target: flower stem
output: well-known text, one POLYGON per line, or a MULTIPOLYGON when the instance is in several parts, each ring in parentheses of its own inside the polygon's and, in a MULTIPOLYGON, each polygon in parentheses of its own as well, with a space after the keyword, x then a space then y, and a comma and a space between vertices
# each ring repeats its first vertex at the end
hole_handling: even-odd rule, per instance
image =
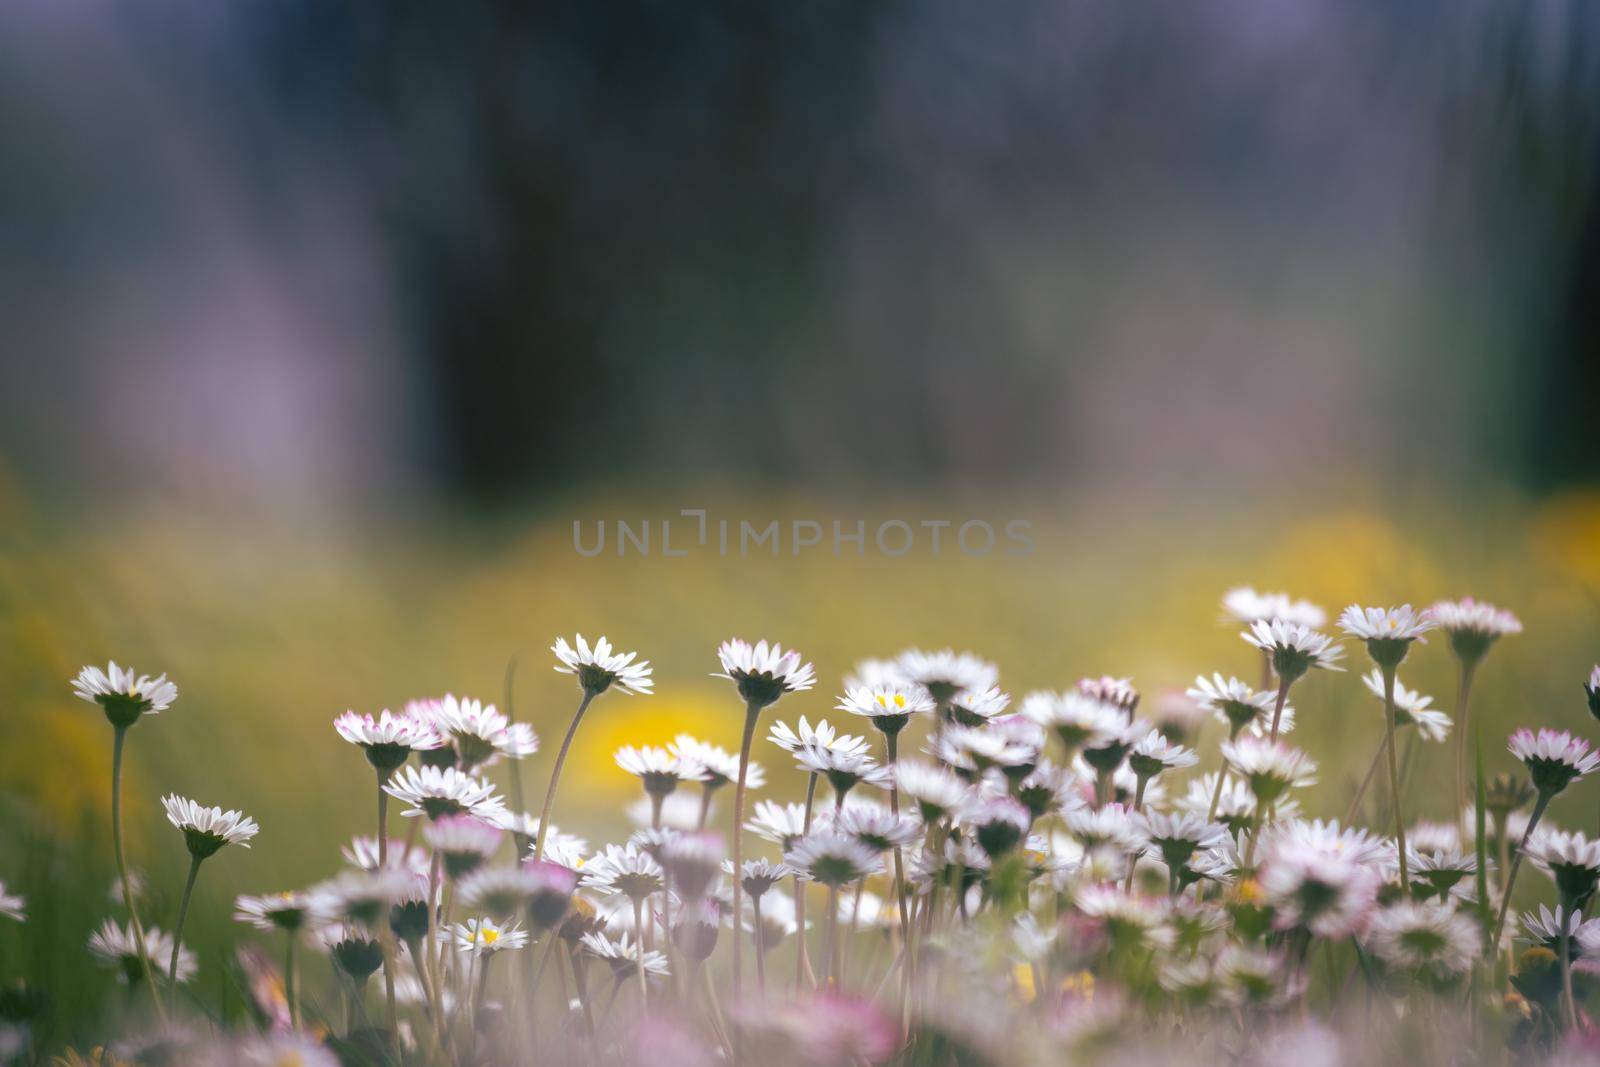
POLYGON ((761 896, 752 896, 752 936, 755 955, 757 972, 758 992, 764 1000, 766 994, 764 937, 761 913, 761 896))
MULTIPOLYGON (((392 936, 387 930, 380 930, 384 956, 384 980, 387 1015, 389 1030, 392 1035, 398 1032, 394 967, 395 947, 392 943, 392 936)), ((381 770, 377 774, 377 833, 379 870, 388 870, 387 857, 388 850, 387 823, 388 794, 383 790, 388 775, 381 770)))
POLYGON ((168 978, 169 986, 176 986, 176 974, 181 947, 181 938, 194 887, 202 860, 199 855, 191 856, 191 862, 180 904, 179 910, 173 933, 173 942, 169 965, 168 978))
POLYGON ((1409 901, 1412 895, 1409 877, 1406 840, 1395 737, 1395 716, 1394 693, 1396 670, 1392 665, 1382 667, 1385 696, 1385 722, 1387 755, 1401 886, 1403 897, 1409 901))
MULTIPOLYGON (((742 835, 746 795, 746 781, 750 750, 762 705, 752 700, 747 704, 736 785, 732 834, 732 861, 733 879, 732 912, 735 929, 741 921, 742 911, 742 835)), ((737 999, 742 991, 742 938, 735 936, 732 940, 733 945, 732 966, 732 982, 733 996, 737 999)), ((735 1051, 738 1052, 738 1035, 735 1031, 734 1038, 735 1051)))
POLYGON ((1278 738, 1282 714, 1287 700, 1287 696, 1291 683, 1291 678, 1286 675, 1281 677, 1277 693, 1270 733, 1270 740, 1275 743, 1278 738))
POLYGON ((285 996, 292 1030, 299 1030, 300 1018, 298 1003, 297 976, 297 953, 298 931, 290 930, 287 935, 284 970, 285 996))
MULTIPOLYGON (((798 872, 794 876, 794 888, 797 947, 795 984, 797 990, 801 987, 808 969, 808 941, 806 933, 806 885, 798 872)), ((809 832, 813 811, 818 779, 818 773, 812 772, 809 776, 804 807, 803 830, 809 832)))
MULTIPOLYGON (((1497 954, 1499 946, 1501 932, 1503 928, 1516 877, 1519 871, 1527 845, 1553 795, 1542 790, 1538 795, 1525 832, 1510 865, 1507 875, 1501 903, 1494 926, 1489 939, 1488 951, 1497 954)), ((1506 831, 1502 826, 1501 831, 1503 838, 1506 831)))
POLYGON ((145 979, 159 1018, 164 1025, 166 1019, 165 1008, 154 975, 145 941, 143 928, 135 907, 131 881, 125 861, 123 832, 121 815, 122 769, 127 726, 114 726, 111 813, 114 854, 125 905, 145 979))
POLYGON ((542 860, 543 849, 548 830, 550 814, 564 764, 580 722, 595 693, 585 688, 584 694, 570 724, 558 753, 540 815, 538 832, 535 844, 535 860, 542 860))
POLYGON ((1366 773, 1356 791, 1347 810, 1345 821, 1347 825, 1351 824, 1359 811, 1361 803, 1387 751, 1389 743, 1389 735, 1387 731, 1382 737, 1366 773))
POLYGON ((641 1013, 648 1010, 648 988, 645 967, 645 942, 643 920, 643 898, 635 898, 633 902, 634 922, 636 934, 636 968, 640 997, 641 1013))
POLYGON ((1467 742, 1470 691, 1476 667, 1476 661, 1467 660, 1462 662, 1454 727, 1455 735, 1456 763, 1455 772, 1456 812, 1464 811, 1467 795, 1467 742))
POLYGON ((838 995, 841 990, 841 946, 839 936, 838 908, 839 889, 838 885, 830 884, 828 888, 828 953, 831 993, 838 995))

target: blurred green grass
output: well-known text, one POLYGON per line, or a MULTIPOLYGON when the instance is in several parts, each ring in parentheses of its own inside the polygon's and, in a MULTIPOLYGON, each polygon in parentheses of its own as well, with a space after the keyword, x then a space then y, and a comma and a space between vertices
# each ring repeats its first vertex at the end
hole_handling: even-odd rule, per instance
MULTIPOLYGON (((915 646, 971 648, 997 661, 1013 696, 1097 674, 1131 675, 1148 695, 1216 670, 1254 678, 1255 655, 1219 617, 1219 596, 1236 583, 1290 591, 1329 608, 1474 595, 1517 611, 1528 629, 1493 652, 1473 694, 1491 772, 1511 767, 1501 738, 1517 724, 1549 724, 1596 735, 1580 687, 1600 651, 1600 494, 1580 493, 1535 503, 1506 493, 1393 502, 1362 491, 1261 501, 1087 500, 1047 505, 1027 498, 826 500, 704 492, 692 498, 715 515, 792 518, 936 516, 1031 519, 1037 550, 1029 557, 847 556, 580 558, 571 547, 571 518, 675 516, 680 498, 619 490, 549 503, 541 511, 477 522, 431 518, 323 528, 155 513, 66 517, 33 510, 14 494, 0 500, 5 532, 0 563, 0 676, 6 680, 8 743, 0 746, 0 814, 18 831, 0 837, 0 878, 29 897, 31 922, 0 925, 0 979, 26 973, 53 988, 56 1024, 68 1035, 92 1016, 112 980, 90 969, 83 943, 110 909, 107 809, 111 732, 97 710, 72 698, 68 682, 82 664, 110 659, 173 677, 182 693, 172 710, 141 722, 132 733, 126 798, 132 862, 151 876, 155 922, 167 927, 183 869, 181 838, 161 821, 158 796, 170 790, 254 814, 263 830, 252 850, 231 850, 203 871, 186 940, 201 953, 200 998, 220 998, 223 952, 245 932, 230 920, 233 895, 308 885, 337 868, 339 843, 372 828, 371 770, 330 728, 346 707, 370 712, 448 690, 500 703, 507 660, 518 657, 516 714, 538 726, 545 749, 521 767, 526 794, 537 799, 576 694, 570 678, 553 672, 548 646, 557 634, 604 635, 655 663, 658 696, 602 698, 579 735, 555 821, 596 841, 621 830, 620 803, 635 798, 635 783, 610 763, 618 744, 666 740, 681 728, 733 746, 741 710, 725 684, 713 678, 716 643, 733 634, 794 644, 817 664, 819 688, 783 701, 769 717, 829 716, 842 676, 857 659, 915 646)), ((1319 785, 1304 799, 1307 813, 1335 817, 1377 743, 1378 707, 1357 681, 1365 658, 1352 648, 1350 674, 1314 676, 1295 689, 1301 726, 1294 736, 1322 765, 1319 785)), ((1448 750, 1427 745, 1415 769, 1409 804, 1418 818, 1448 814, 1448 750)), ((1401 677, 1450 709, 1455 672, 1445 643, 1436 641, 1408 660, 1401 677)), ((1588 782, 1558 804, 1557 821, 1590 829, 1600 784, 1588 782)), ((802 781, 763 743, 757 757, 779 772, 767 795, 794 794, 802 781)), ((1215 764, 1215 729, 1202 743, 1202 770, 1215 764)))

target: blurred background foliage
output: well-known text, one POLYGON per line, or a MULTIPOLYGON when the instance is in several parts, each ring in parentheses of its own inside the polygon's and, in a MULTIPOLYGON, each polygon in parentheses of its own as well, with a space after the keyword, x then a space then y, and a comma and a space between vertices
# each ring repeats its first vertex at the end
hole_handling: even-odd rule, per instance
MULTIPOLYGON (((67 688, 80 665, 114 658, 177 680, 180 702, 133 732, 128 792, 132 852, 169 917, 181 855, 156 799, 170 789, 257 815, 261 842, 206 868, 188 937, 202 953, 201 997, 221 997, 232 894, 300 886, 332 871, 340 841, 369 829, 370 772, 329 720, 449 690, 498 702, 514 656, 517 710, 546 740, 523 774, 540 784, 576 693, 546 651, 555 634, 606 635, 657 663, 659 696, 603 699, 583 729, 556 821, 596 838, 615 831, 634 784, 610 763, 613 749, 690 730, 731 745, 738 709, 713 671, 715 643, 733 634, 792 642, 817 663, 821 685, 775 713, 826 715, 852 662, 912 645, 968 647, 996 660, 1014 695, 1100 673, 1129 674, 1151 696, 1215 669, 1253 677, 1255 660, 1217 608, 1232 584, 1285 589, 1329 608, 1473 594, 1515 610, 1529 629, 1495 651, 1476 688, 1491 769, 1508 765, 1497 738, 1517 724, 1588 730, 1579 684, 1600 652, 1600 445, 1592 411, 1600 383, 1600 7, 1580 1, 1303 4, 912 0, 730 3, 303 0, 87 5, 23 0, 0 9, 0 119, 12 143, 0 185, 0 655, 8 728, 0 762, 0 876, 30 897, 28 926, 0 925, 0 978, 30 972, 52 988, 60 1024, 82 1023, 111 980, 87 970, 84 939, 110 908, 106 813, 110 728, 67 688), (1030 520, 1032 556, 578 557, 571 522, 672 517, 685 506, 737 518, 1030 520)), ((1376 744, 1377 708, 1353 675, 1304 682, 1300 740, 1324 766, 1309 810, 1333 815, 1376 744)), ((1451 708, 1452 665, 1436 641, 1402 675, 1451 708)), ((1420 814, 1443 814, 1444 751, 1424 751, 1410 798, 1420 814)), ((1600 787, 1584 785, 1558 815, 1587 827, 1600 787)), ((799 776, 777 772, 770 794, 793 793, 799 776)))

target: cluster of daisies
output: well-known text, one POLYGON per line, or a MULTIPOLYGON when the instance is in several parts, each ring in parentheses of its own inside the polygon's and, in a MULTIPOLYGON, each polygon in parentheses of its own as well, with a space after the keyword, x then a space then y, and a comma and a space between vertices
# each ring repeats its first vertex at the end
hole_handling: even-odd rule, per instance
MULTIPOLYGON (((1472 679, 1499 638, 1522 629, 1511 613, 1468 599, 1425 609, 1348 607, 1328 633, 1324 611, 1303 600, 1237 588, 1223 599, 1226 620, 1242 625, 1254 681, 1217 672, 1146 702, 1130 679, 1104 676, 1011 699, 994 664, 972 653, 913 651, 856 664, 827 718, 768 710, 817 684, 815 668, 791 648, 730 639, 716 653, 742 743, 734 752, 683 733, 666 746, 623 746, 614 763, 640 782, 627 839, 598 846, 554 826, 562 768, 595 698, 652 693, 651 665, 605 641, 556 640, 556 669, 574 677, 579 697, 535 814, 507 801, 501 780, 522 795, 514 764, 540 749, 533 730, 487 703, 451 696, 334 720, 336 735, 360 750, 373 774, 372 833, 349 842, 341 871, 312 888, 238 897, 235 918, 259 930, 282 954, 241 954, 260 1032, 223 1042, 193 1024, 200 1003, 181 994, 199 968, 180 938, 202 861, 257 836, 252 818, 174 795, 161 800, 190 857, 186 887, 169 934, 140 911, 122 849, 120 767, 128 728, 177 699, 173 684, 117 667, 84 669, 74 685, 114 726, 113 824, 122 914, 96 930, 88 946, 154 1014, 159 1041, 183 1043, 185 1062, 252 1063, 277 1051, 302 1063, 508 1064, 534 1046, 555 1060, 820 1063, 977 1062, 1000 1047, 1055 1058, 1131 1032, 1213 1042, 1255 1058, 1288 1023, 1360 1009, 1369 1032, 1407 1024, 1429 1036, 1494 1027, 1512 1049, 1594 1040, 1584 1004, 1600 987, 1600 918, 1587 917, 1600 877, 1600 841, 1554 824, 1552 802, 1600 764, 1588 741, 1563 731, 1518 729, 1507 746, 1523 770, 1488 778, 1470 716, 1472 679), (1370 661, 1362 682, 1382 713, 1349 731, 1374 754, 1345 811, 1313 819, 1296 794, 1315 780, 1317 762, 1294 743, 1296 685, 1315 672, 1340 671, 1353 651, 1370 661), (1419 743, 1452 745, 1450 780, 1427 784, 1453 799, 1453 821, 1408 819, 1405 789, 1419 743), (1415 647, 1442 634, 1459 678, 1453 717, 1399 679, 1415 647), (1507 922, 1524 863, 1549 880, 1548 902, 1507 922), (299 952, 322 949, 338 982, 303 988, 299 952), (750 798, 777 780, 784 765, 796 799, 750 798), (1208 725, 1216 737, 1211 770, 1198 768, 1208 725)), ((0 915, 23 920, 26 903, 0 888, 0 915)), ((1589 712, 1600 719, 1600 666, 1584 686, 1589 712)))

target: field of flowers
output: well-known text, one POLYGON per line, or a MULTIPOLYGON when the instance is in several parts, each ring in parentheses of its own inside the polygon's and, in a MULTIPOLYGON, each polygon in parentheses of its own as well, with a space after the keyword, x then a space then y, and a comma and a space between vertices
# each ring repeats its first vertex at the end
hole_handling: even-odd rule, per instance
POLYGON ((1209 519, 1104 503, 1039 518, 1038 551, 1024 559, 578 559, 564 524, 536 517, 514 529, 396 528, 315 538, 143 517, 98 530, 13 510, 0 584, 13 729, 0 757, 0 948, 0 1062, 242 1064, 764 1063, 775 1064, 1154 1062, 1211 1055, 1253 1062, 1499 1062, 1600 1057, 1590 1000, 1600 989, 1600 920, 1588 917, 1599 876, 1600 501, 1576 496, 1535 506, 1519 501, 1332 509, 1307 505, 1209 519))

